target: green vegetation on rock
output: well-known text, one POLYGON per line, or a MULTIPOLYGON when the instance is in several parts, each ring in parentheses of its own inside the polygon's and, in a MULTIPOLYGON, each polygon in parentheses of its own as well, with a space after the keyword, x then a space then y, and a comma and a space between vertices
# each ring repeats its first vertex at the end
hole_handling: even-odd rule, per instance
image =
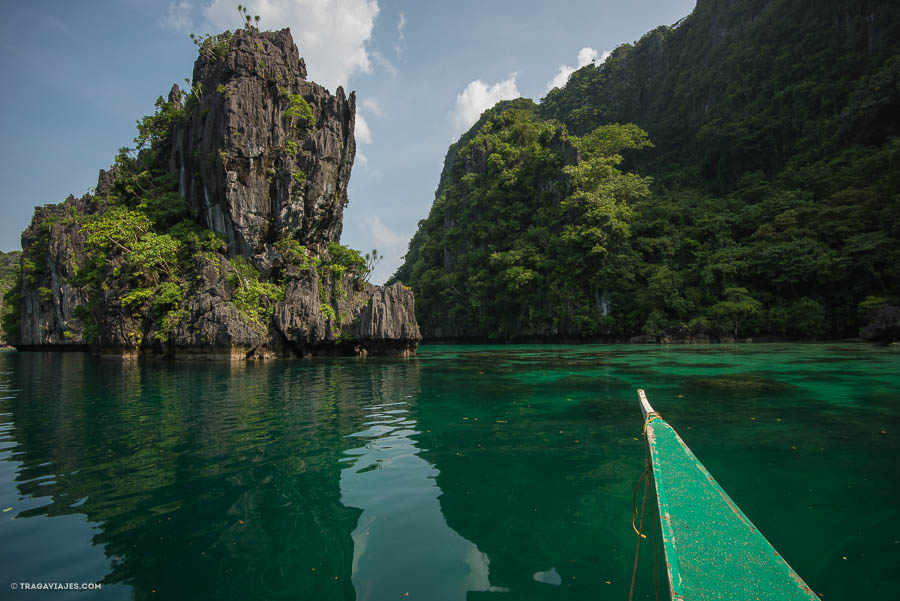
POLYGON ((865 8, 831 0, 823 3, 738 0, 726 4, 701 0, 693 13, 674 26, 657 28, 635 43, 618 47, 604 64, 575 71, 564 88, 551 90, 539 105, 523 99, 497 104, 450 148, 432 209, 411 241, 406 261, 393 277, 412 286, 425 336, 513 338, 522 336, 625 337, 641 334, 670 339, 772 335, 796 337, 854 336, 871 315, 873 307, 900 303, 900 8, 884 3, 865 8), (569 139, 577 154, 551 139, 569 139))
POLYGON ((306 127, 314 124, 314 118, 311 107, 301 95, 297 94, 288 94, 288 107, 284 110, 283 115, 291 127, 306 127))
POLYGON ((5 253, 0 252, 0 345, 8 343, 6 332, 18 332, 19 318, 15 309, 19 300, 21 281, 21 251, 13 251, 5 253))
POLYGON ((406 264, 397 277, 410 281, 417 295, 417 311, 426 328, 450 327, 456 334, 507 337, 523 334, 554 334, 562 332, 598 333, 604 325, 595 318, 600 298, 616 289, 623 265, 634 254, 626 243, 633 215, 632 204, 648 195, 648 180, 619 170, 622 150, 648 146, 646 134, 635 126, 605 125, 580 138, 568 135, 564 124, 542 120, 529 101, 513 101, 486 112, 476 127, 452 148, 440 189, 431 213, 411 242, 406 264))
POLYGON ((260 279, 259 271, 246 260, 241 257, 237 257, 231 261, 232 272, 228 276, 226 281, 233 289, 232 301, 241 313, 245 316, 258 328, 264 332, 271 317, 273 309, 273 303, 282 300, 284 296, 283 287, 260 279))
POLYGON ((375 298, 378 289, 365 282, 373 266, 361 254, 338 244, 353 154, 344 151, 352 145, 353 96, 333 96, 306 79, 306 68, 288 31, 260 32, 245 8, 239 7, 246 28, 213 36, 192 36, 200 49, 187 95, 174 86, 165 100, 159 97, 154 113, 138 122, 134 149, 121 148, 112 169, 100 172, 95 192, 57 204, 37 207, 30 226, 23 232, 20 285, 9 292, 2 322, 18 348, 64 348, 130 356, 260 358, 330 352, 410 352, 420 339, 412 312, 412 295, 398 288, 375 298))

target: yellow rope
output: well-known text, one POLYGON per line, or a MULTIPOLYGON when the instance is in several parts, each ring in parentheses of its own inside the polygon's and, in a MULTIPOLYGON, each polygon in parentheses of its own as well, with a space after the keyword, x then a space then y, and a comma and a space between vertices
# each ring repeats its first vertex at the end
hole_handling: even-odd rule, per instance
MULTIPOLYGON (((646 538, 646 535, 642 534, 635 525, 635 521, 637 517, 637 512, 636 497, 637 491, 640 486, 641 482, 647 477, 649 468, 643 471, 638 481, 637 482, 633 492, 633 510, 632 527, 636 534, 642 538, 646 538)), ((646 486, 645 488, 645 499, 646 497, 646 486)), ((643 512, 642 514, 642 521, 643 519, 643 512)))
MULTIPOLYGON (((651 477, 651 459, 648 440, 646 435, 647 427, 653 420, 662 419, 658 412, 652 411, 647 413, 643 426, 642 431, 644 438, 646 457, 646 467, 636 484, 633 494, 633 507, 632 528, 638 536, 635 557, 634 566, 628 600, 632 601, 637 571, 641 539, 647 539, 646 535, 642 533, 647 498, 647 494, 651 477), (635 526, 635 521, 637 517, 636 495, 642 481, 644 481, 644 491, 641 511, 640 526, 635 526)), ((657 542, 655 528, 654 530, 654 581, 656 578, 656 550, 657 542)), ((658 590, 655 580, 654 587, 658 590)))
POLYGON ((646 434, 647 427, 651 421, 658 419, 662 419, 660 414, 654 411, 647 413, 643 426, 642 434, 646 434))
MULTIPOLYGON (((637 572, 641 539, 646 537, 640 530, 642 530, 646 505, 649 480, 644 478, 649 474, 650 465, 648 461, 647 467, 641 476, 638 482, 638 486, 643 479, 645 481, 640 523, 640 529, 634 526, 634 516, 632 520, 632 525, 635 531, 638 535, 635 557, 628 600, 632 601, 637 572)), ((637 513, 636 500, 637 485, 633 497, 635 512, 635 518, 637 513)))

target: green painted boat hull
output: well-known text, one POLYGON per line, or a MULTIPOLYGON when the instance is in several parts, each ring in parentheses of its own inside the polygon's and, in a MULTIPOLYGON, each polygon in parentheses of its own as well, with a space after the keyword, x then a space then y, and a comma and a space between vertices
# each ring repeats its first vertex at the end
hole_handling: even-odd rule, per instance
POLYGON ((690 450, 673 428, 650 407, 643 392, 639 391, 646 426, 645 431, 658 507, 671 598, 675 601, 722 600, 810 601, 819 599, 810 588, 743 513, 690 450))

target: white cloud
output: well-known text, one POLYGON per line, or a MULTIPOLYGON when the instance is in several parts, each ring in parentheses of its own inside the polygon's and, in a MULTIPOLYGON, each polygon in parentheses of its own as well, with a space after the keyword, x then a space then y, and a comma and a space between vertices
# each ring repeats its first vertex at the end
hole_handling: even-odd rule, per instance
POLYGON ((407 45, 405 39, 405 35, 404 31, 407 21, 404 13, 400 12, 399 15, 397 25, 397 30, 398 36, 394 46, 395 51, 400 58, 404 57, 407 50, 407 45))
POLYGON ((578 69, 596 61, 599 57, 599 53, 596 49, 589 47, 584 47, 579 50, 577 57, 578 63, 578 69))
POLYGON ((512 73, 508 79, 489 86, 480 80, 475 80, 469 83, 463 91, 457 96, 454 108, 450 114, 451 120, 455 135, 459 135, 473 125, 484 111, 501 100, 512 99, 521 96, 516 84, 516 73, 512 73))
POLYGON ((548 92, 555 88, 563 88, 567 82, 569 77, 575 70, 574 68, 567 65, 561 65, 558 74, 547 84, 546 91, 548 92))
POLYGON ((375 245, 375 248, 384 253, 396 252, 397 250, 404 251, 407 240, 405 237, 401 236, 386 226, 378 216, 365 218, 365 223, 372 241, 375 245))
POLYGON ((589 47, 584 47, 578 51, 577 60, 577 67, 572 67, 568 65, 561 65, 557 74, 547 85, 546 91, 548 92, 554 88, 561 88, 565 86, 571 74, 576 70, 591 64, 598 65, 603 63, 610 55, 611 51, 604 51, 601 55, 596 49, 589 47))
POLYGON ((357 112, 356 116, 354 134, 357 142, 364 144, 372 144, 372 136, 371 131, 367 123, 361 114, 357 112))
POLYGON ((358 150, 357 151, 355 157, 355 162, 365 167, 368 165, 368 159, 366 155, 358 150))
POLYGON ((366 97, 361 103, 361 107, 372 113, 374 115, 379 117, 383 116, 381 108, 377 101, 374 97, 366 97))
POLYGON ((171 2, 168 6, 165 16, 161 20, 161 24, 164 28, 176 31, 188 31, 192 26, 191 12, 192 8, 188 1, 183 1, 179 3, 171 2))
MULTIPOLYGON (((371 38, 379 7, 377 0, 244 0, 249 14, 260 16, 260 26, 265 29, 278 29, 289 26, 300 53, 306 60, 310 79, 319 83, 334 91, 339 84, 346 87, 350 78, 357 73, 371 73, 373 58, 367 46, 371 38)), ((242 26, 241 20, 232 0, 213 0, 203 11, 208 24, 215 31, 242 26)))
POLYGON ((370 278, 373 283, 384 283, 402 262, 407 249, 409 237, 400 235, 391 229, 377 216, 363 218, 361 226, 363 236, 366 241, 361 243, 367 244, 367 249, 372 248, 376 249, 381 258, 370 278))
POLYGON ((392 64, 390 60, 381 53, 374 50, 370 52, 372 60, 377 67, 395 78, 397 74, 397 68, 392 64))

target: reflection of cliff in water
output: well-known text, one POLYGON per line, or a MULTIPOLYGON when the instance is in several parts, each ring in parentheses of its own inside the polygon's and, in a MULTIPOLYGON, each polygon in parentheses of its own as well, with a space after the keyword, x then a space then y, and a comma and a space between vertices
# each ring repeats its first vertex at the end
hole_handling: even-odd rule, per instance
POLYGON ((409 369, 388 374, 375 385, 363 429, 350 437, 359 446, 346 451, 341 481, 344 503, 363 510, 353 535, 354 547, 352 575, 359 601, 412 598, 434 601, 464 601, 470 592, 494 590, 489 581, 489 559, 477 546, 447 526, 438 501, 441 493, 435 482, 436 469, 420 456, 417 442, 416 401, 420 393, 418 365, 411 365, 409 369))
POLYGON ((440 509, 449 527, 479 547, 490 559, 491 584, 508 591, 507 596, 472 592, 468 598, 553 599, 610 598, 626 596, 634 550, 630 524, 632 487, 641 470, 640 445, 632 439, 634 417, 622 411, 617 395, 619 384, 602 376, 578 388, 558 385, 558 378, 571 378, 572 366, 564 362, 534 372, 529 365, 481 361, 470 363, 465 356, 446 369, 425 371, 423 385, 437 401, 417 407, 418 443, 425 450, 419 455, 437 469, 436 484, 441 490, 440 509))
MULTIPOLYGON (((43 516, 82 514, 95 524, 93 544, 102 546, 109 563, 107 574, 68 574, 70 580, 126 584, 134 587, 134 597, 244 599, 302 595, 306 599, 352 599, 353 530, 361 513, 340 503, 340 452, 354 442, 344 436, 361 430, 369 388, 381 365, 376 361, 319 362, 309 361, 254 365, 130 365, 99 363, 79 355, 9 355, 0 358, 16 394, 4 401, 0 413, 8 413, 13 456, 21 465, 15 479, 19 494, 47 503, 17 514, 16 520, 36 519, 31 527, 35 536, 60 536, 43 516)), ((55 540, 62 555, 85 541, 55 540)))

